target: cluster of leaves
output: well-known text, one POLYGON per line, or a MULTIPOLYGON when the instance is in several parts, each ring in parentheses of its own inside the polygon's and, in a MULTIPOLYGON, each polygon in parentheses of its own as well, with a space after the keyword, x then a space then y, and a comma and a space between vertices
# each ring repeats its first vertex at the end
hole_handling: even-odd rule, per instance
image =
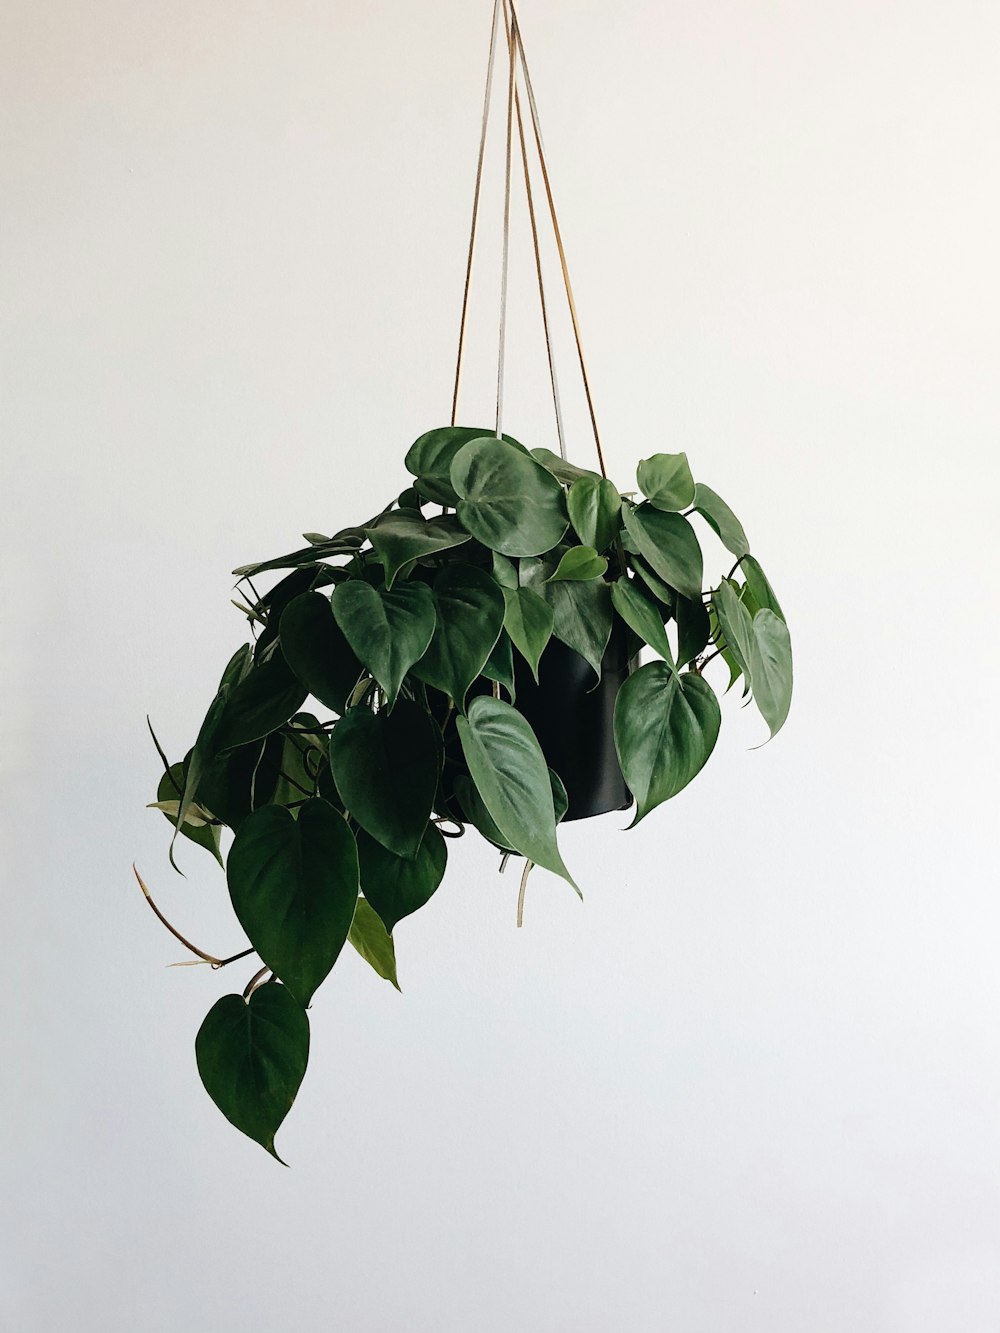
POLYGON ((540 658, 553 637, 582 655, 598 679, 615 620, 624 622, 634 663, 646 646, 656 657, 632 671, 617 694, 613 727, 621 771, 636 803, 633 825, 692 781, 711 754, 720 726, 720 704, 702 669, 716 655, 753 696, 773 735, 785 720, 791 696, 791 654, 783 613, 733 511, 710 488, 695 484, 685 454, 657 454, 638 465, 640 499, 550 453, 472 428, 443 428, 421 436, 405 456, 414 483, 373 520, 329 537, 311 532, 303 549, 237 570, 254 639, 229 662, 193 746, 181 764, 165 764, 156 803, 181 835, 208 849, 222 864, 222 828, 235 834, 225 865, 232 906, 264 968, 243 995, 226 995, 209 1012, 195 1042, 199 1069, 208 1092, 233 1124, 274 1153, 274 1135, 296 1095, 308 1058, 308 1005, 349 940, 386 979, 396 984, 393 932, 398 922, 425 904, 443 880, 447 859, 446 831, 472 826, 497 848, 547 868, 574 885, 555 836, 567 806, 566 792, 518 705, 515 663, 521 658, 537 682, 540 658), (706 523, 736 560, 731 573, 706 592, 695 515, 706 523), (262 595, 254 581, 275 570, 282 577, 262 595), (309 697, 334 716, 324 719, 302 709, 309 697))

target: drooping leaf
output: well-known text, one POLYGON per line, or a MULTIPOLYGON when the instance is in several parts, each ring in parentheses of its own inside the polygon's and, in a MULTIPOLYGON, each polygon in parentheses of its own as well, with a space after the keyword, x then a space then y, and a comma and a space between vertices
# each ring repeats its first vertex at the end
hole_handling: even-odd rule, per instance
POLYGON ((624 522, 640 553, 658 575, 685 597, 700 598, 702 587, 703 563, 702 553, 695 533, 687 519, 677 513, 664 512, 646 503, 634 509, 626 506, 623 511, 624 522))
POLYGON ((349 936, 350 943, 379 976, 391 982, 394 987, 399 990, 393 940, 379 916, 363 897, 358 900, 349 936))
POLYGON ((283 746, 281 735, 274 733, 266 738, 225 752, 212 759, 205 767, 198 787, 199 801, 229 828, 236 831, 253 809, 271 800, 277 784, 283 746))
POLYGON ((747 585, 753 595, 757 608, 769 609, 782 620, 786 619, 774 591, 758 561, 752 556, 746 556, 740 561, 747 585))
POLYGON ((518 577, 517 570, 512 561, 496 552, 492 552, 492 564, 493 578, 501 587, 510 589, 518 587, 518 577))
POLYGON ((623 776, 637 803, 632 828, 653 809, 679 792, 697 775, 711 754, 719 732, 721 713, 713 690, 701 676, 689 672, 678 677, 666 662, 652 662, 640 668, 624 682, 617 697, 614 719, 615 741, 623 776))
POLYGON ((556 479, 565 484, 571 484, 581 478, 592 478, 602 480, 599 474, 574 464, 545 448, 535 448, 530 451, 531 457, 553 475, 556 479))
POLYGON ((753 617, 749 669, 749 674, 754 701, 769 727, 772 739, 787 718, 792 695, 793 674, 790 638, 787 626, 770 608, 763 608, 753 617))
POLYGON ((694 504, 696 511, 703 516, 719 537, 725 547, 736 557, 740 558, 749 554, 749 544, 743 528, 739 520, 731 509, 721 497, 709 487, 699 483, 695 490, 694 504))
POLYGON ((690 599, 679 596, 676 601, 675 616, 677 623, 678 645, 678 664, 682 666, 687 664, 703 652, 708 643, 711 631, 709 613, 702 599, 690 599))
POLYGON ((583 544, 594 548, 598 552, 604 552, 611 546, 619 532, 621 523, 621 498, 615 486, 608 480, 592 475, 583 475, 573 482, 567 496, 568 511, 573 527, 583 544))
POLYGON ((611 597, 614 608, 639 637, 666 661, 669 666, 673 667, 673 655, 662 618, 649 596, 642 592, 635 582, 623 578, 611 583, 611 597))
POLYGON ((727 579, 722 581, 713 594, 712 603, 725 644, 747 679, 751 680, 750 665, 752 642, 752 618, 731 581, 727 579))
POLYGON ((499 637, 481 673, 486 679, 496 682, 506 690, 512 702, 516 699, 512 646, 512 641, 505 630, 499 637))
POLYGON ((439 886, 444 875, 447 859, 446 840, 434 824, 429 824, 426 828, 415 856, 411 859, 397 856, 363 831, 358 834, 359 861, 362 891, 388 932, 392 932, 398 922, 425 905, 439 886))
POLYGON ((468 564, 452 563, 439 570, 433 585, 433 599, 436 616, 436 628, 426 652, 412 668, 413 674, 451 697, 462 710, 469 686, 481 673, 497 641, 504 623, 504 595, 496 581, 484 570, 468 564))
MULTIPOLYGON (((469 775, 461 774, 455 779, 455 791, 463 813, 467 821, 472 824, 483 837, 502 850, 517 854, 516 849, 505 841, 505 836, 496 825, 474 783, 469 775)), ((566 814, 568 807, 568 797, 560 776, 549 767, 549 778, 552 794, 555 819, 557 826, 566 814)))
POLYGON ((354 555, 364 542, 365 536, 362 530, 359 535, 354 535, 357 530, 351 530, 351 536, 336 536, 322 545, 314 544, 279 557, 238 567, 231 572, 240 578, 246 576, 255 577, 260 574, 274 570, 303 568, 339 556, 354 555))
POLYGON ((282 611, 280 625, 280 648, 290 669, 311 695, 338 714, 344 714, 348 697, 363 673, 363 669, 334 616, 330 598, 318 592, 308 592, 293 599, 282 611))
POLYGON ((173 857, 173 850, 179 828, 186 822, 188 812, 199 794, 199 784, 207 766, 219 751, 218 737, 232 688, 226 677, 212 702, 199 730, 195 743, 187 759, 185 781, 179 804, 174 834, 171 840, 169 856, 172 864, 176 867, 173 857))
POLYGON ((434 632, 436 620, 431 589, 424 583, 408 582, 391 591, 374 587, 362 580, 352 580, 338 586, 331 601, 334 616, 356 656, 382 687, 391 707, 397 696, 404 676, 426 651, 434 632))
POLYGON ((663 511, 678 511, 691 505, 695 498, 695 485, 686 454, 659 453, 640 462, 637 471, 638 486, 653 507, 663 511))
POLYGON ((217 736, 217 751, 234 748, 262 738, 282 725, 300 708, 307 695, 307 689, 289 667, 277 646, 267 659, 256 662, 247 674, 234 688, 228 698, 217 736))
POLYGON ((273 1138, 292 1105, 307 1068, 309 1049, 309 1021, 303 1009, 284 986, 269 982, 255 990, 247 1003, 239 993, 220 998, 206 1016, 197 1035, 195 1045, 198 1072, 209 1095, 231 1124, 278 1159, 273 1138))
POLYGON ((333 729, 330 742, 330 766, 341 800, 361 827, 396 856, 413 858, 417 853, 431 813, 437 787, 440 765, 439 734, 430 716, 416 703, 403 699, 390 711, 383 709, 377 715, 364 707, 351 708, 333 729))
POLYGON ((569 548, 563 553, 555 570, 549 577, 549 582, 572 581, 586 581, 602 578, 608 567, 608 560, 601 556, 590 546, 577 546, 569 548))
POLYGON ((552 475, 527 455, 492 437, 470 440, 460 448, 452 461, 451 482, 460 499, 458 517, 463 526, 484 546, 509 556, 535 555, 554 547, 565 533, 568 523, 563 489, 552 475))
POLYGON ((409 511, 391 512, 383 515, 366 531, 384 567, 386 588, 391 589, 399 571, 413 561, 467 543, 470 536, 454 518, 440 516, 427 520, 419 512, 409 511))
POLYGON ((521 564, 521 579, 540 594, 553 610, 553 636, 585 657, 599 678, 601 674, 603 658, 610 638, 613 617, 609 587, 601 580, 555 583, 547 581, 553 565, 553 557, 521 564))
POLYGON ((641 556, 633 554, 629 562, 632 569, 653 596, 667 608, 673 610, 677 602, 679 594, 662 580, 641 556))
MULTIPOLYGON (((190 802, 188 809, 188 818, 180 828, 181 834, 197 845, 209 851, 222 867, 221 844, 221 825, 203 822, 192 823, 192 815, 202 807, 190 802)), ((164 772, 158 785, 156 798, 161 808, 165 802, 173 802, 174 810, 163 809, 165 816, 173 826, 177 828, 177 817, 184 780, 184 766, 180 763, 171 765, 169 772, 164 772)))
POLYGON ((344 817, 320 798, 303 804, 296 820, 288 810, 272 804, 256 811, 241 825, 228 858, 227 877, 234 911, 261 960, 273 970, 303 1007, 307 1007, 313 994, 331 970, 347 938, 359 892, 358 856, 354 837, 344 817))
POLYGON ((472 700, 467 716, 457 718, 457 728, 466 764, 487 809, 508 844, 529 859, 561 876, 577 888, 561 857, 556 840, 556 822, 547 766, 536 737, 524 717, 509 705, 485 695, 472 700))
POLYGON ((537 684, 538 678, 538 661, 552 634, 554 619, 553 610, 545 600, 530 588, 504 587, 503 594, 505 601, 504 627, 512 642, 528 663, 537 684))

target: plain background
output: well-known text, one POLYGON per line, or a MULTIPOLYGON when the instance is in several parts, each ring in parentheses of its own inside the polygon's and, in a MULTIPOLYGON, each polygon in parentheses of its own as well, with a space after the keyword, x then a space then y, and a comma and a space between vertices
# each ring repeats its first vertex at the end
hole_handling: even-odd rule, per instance
MULTIPOLYGON (((398 927, 400 997, 348 950, 315 1001, 311 1070, 279 1138, 287 1172, 226 1124, 199 1087, 192 1038, 207 1008, 250 973, 166 968, 185 956, 145 908, 130 875, 134 858, 174 921, 213 952, 241 947, 220 871, 195 847, 182 851, 186 880, 168 870, 146 711, 174 757, 186 748, 244 624, 229 604, 232 567, 295 546, 299 532, 361 522, 404 486, 403 452, 418 433, 447 420, 485 64, 489 2, 6 0, 0 13, 2 128, 2 559, 3 1095, 0 1326, 12 1333, 269 1329, 505 1333, 995 1333, 1000 1324, 1000 932, 996 869, 998 362, 1000 355, 1000 9, 993 0, 523 2, 523 21, 612 475, 629 489, 639 457, 678 448, 740 514, 793 626, 798 691, 785 733, 762 750, 763 724, 730 695, 718 752, 697 782, 631 834, 616 815, 565 830, 562 847, 587 899, 537 871, 522 932, 514 928, 516 879, 470 838, 455 846, 448 881, 424 912, 398 927)), ((507 428, 529 444, 555 447, 523 201, 515 200, 507 428)), ((500 140, 492 136, 462 420, 489 424, 497 303, 500 140)), ((557 336, 573 458, 593 458, 562 312, 557 336)))

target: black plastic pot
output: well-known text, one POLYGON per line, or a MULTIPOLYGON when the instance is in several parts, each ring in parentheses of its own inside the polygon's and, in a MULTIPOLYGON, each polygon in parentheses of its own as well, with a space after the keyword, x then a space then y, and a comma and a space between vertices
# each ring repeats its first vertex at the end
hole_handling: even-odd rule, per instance
POLYGON ((633 800, 621 772, 614 743, 613 716, 618 691, 628 674, 629 635, 625 624, 616 616, 611 637, 603 659, 600 683, 596 683, 593 669, 582 656, 558 640, 551 639, 540 660, 538 685, 520 654, 515 656, 516 707, 531 724, 549 766, 561 776, 570 802, 564 820, 573 820, 629 808, 633 800))

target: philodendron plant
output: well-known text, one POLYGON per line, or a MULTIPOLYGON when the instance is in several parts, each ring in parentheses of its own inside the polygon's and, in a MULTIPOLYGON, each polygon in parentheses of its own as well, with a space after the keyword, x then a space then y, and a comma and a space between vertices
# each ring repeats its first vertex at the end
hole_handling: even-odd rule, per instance
MULTIPOLYGON (((308 532, 304 549, 235 570, 253 638, 232 656, 187 757, 165 765, 155 803, 178 833, 207 850, 225 868, 232 905, 255 954, 263 966, 244 991, 218 1000, 196 1036, 197 1064, 206 1089, 228 1120, 275 1155, 274 1138, 299 1089, 308 1059, 310 1002, 349 940, 380 976, 396 984, 394 928, 433 896, 446 871, 447 838, 473 828, 498 850, 549 870, 577 888, 556 842, 571 776, 553 771, 523 708, 554 640, 585 659, 597 690, 613 635, 624 641, 628 667, 613 705, 614 750, 635 809, 631 827, 691 782, 709 758, 720 728, 720 705, 703 669, 715 657, 728 669, 730 687, 741 678, 773 735, 786 719, 793 685, 789 635, 779 604, 735 514, 713 490, 694 482, 685 454, 657 454, 637 466, 638 492, 621 493, 610 481, 551 454, 478 429, 452 427, 421 435, 405 456, 414 483, 372 520, 328 536, 308 532), (705 586, 698 523, 732 554, 732 569, 705 586), (282 576, 264 593, 257 584, 272 571, 282 576), (236 835, 224 858, 223 830, 236 835)), ((188 948, 216 967, 235 962, 188 948)))

